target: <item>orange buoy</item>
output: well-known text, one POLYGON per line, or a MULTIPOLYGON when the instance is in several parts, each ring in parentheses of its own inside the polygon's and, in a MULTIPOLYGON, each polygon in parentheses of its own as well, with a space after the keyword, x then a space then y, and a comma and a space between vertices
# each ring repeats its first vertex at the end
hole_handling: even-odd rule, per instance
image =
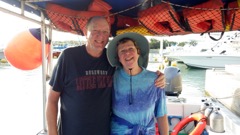
MULTIPOLYGON (((24 70, 30 70, 34 69, 38 67, 42 64, 42 53, 41 34, 39 27, 38 29, 31 29, 27 31, 24 31, 15 36, 8 44, 4 50, 4 54, 9 63, 13 66, 19 69, 24 70)), ((46 55, 48 54, 50 46, 46 38, 46 55)))
POLYGON ((202 115, 204 114, 199 113, 195 113, 191 115, 187 117, 186 117, 182 120, 176 125, 171 133, 171 135, 178 135, 178 134, 182 129, 185 126, 189 123, 193 121, 197 121, 198 123, 191 133, 188 134, 191 135, 200 135, 203 131, 205 129, 206 123, 206 116, 202 115))

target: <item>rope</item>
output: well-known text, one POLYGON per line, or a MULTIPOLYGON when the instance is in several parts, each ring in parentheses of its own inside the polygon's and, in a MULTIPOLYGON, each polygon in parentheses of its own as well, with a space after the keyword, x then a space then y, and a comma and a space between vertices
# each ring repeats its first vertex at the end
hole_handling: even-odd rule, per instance
MULTIPOLYGON (((228 12, 231 10, 236 10, 240 9, 240 7, 231 8, 229 7, 217 8, 211 7, 213 8, 209 8, 203 7, 199 8, 193 7, 196 5, 188 6, 186 5, 189 3, 183 3, 183 5, 172 3, 167 0, 163 0, 160 2, 156 4, 151 0, 144 0, 139 3, 133 4, 135 5, 130 5, 124 9, 121 10, 116 12, 109 12, 109 13, 102 16, 107 17, 109 17, 107 18, 113 17, 116 15, 121 15, 122 13, 131 12, 134 8, 134 11, 139 11, 147 9, 155 6, 156 5, 163 4, 167 4, 171 6, 174 6, 174 8, 178 7, 187 9, 196 10, 207 10, 210 12, 217 11, 221 11, 228 12)), ((191 27, 187 20, 188 19, 184 20, 185 18, 181 16, 179 19, 176 19, 171 12, 169 12, 171 17, 180 29, 179 30, 175 28, 171 27, 168 26, 169 31, 172 31, 167 33, 161 32, 156 32, 156 29, 153 29, 146 24, 147 23, 152 23, 155 21, 152 19, 148 19, 150 20, 145 23, 142 22, 137 18, 129 16, 133 19, 134 19, 139 22, 142 27, 143 25, 143 29, 137 29, 137 32, 141 32, 145 30, 154 35, 182 35, 190 33, 193 33, 192 29, 195 27, 191 28, 191 27)), ((55 19, 58 19, 69 25, 70 23, 72 31, 69 32, 80 35, 84 35, 83 34, 77 23, 82 23, 82 21, 81 20, 77 21, 73 21, 74 18, 74 20, 83 19, 88 19, 87 17, 70 15, 63 13, 58 13, 58 11, 54 11, 37 6, 35 8, 40 10, 44 12, 48 15, 48 19, 58 21, 55 19), (53 17, 58 17, 56 18, 53 17)), ((223 28, 224 26, 224 30, 222 30, 222 26, 220 29, 218 25, 217 28, 213 30, 211 30, 211 32, 220 30, 221 28, 221 31, 228 31, 234 29, 232 30, 238 29, 235 27, 236 25, 239 20, 235 18, 235 14, 234 14, 232 19, 234 19, 235 20, 230 23, 232 24, 227 24, 226 22, 222 22, 224 23, 223 28)), ((53 24, 56 25, 54 29, 56 29, 62 31, 67 31, 64 26, 60 26, 60 24, 53 24)), ((121 30, 126 28, 119 28, 115 27, 115 29, 112 28, 113 32, 112 33, 113 37, 117 32, 119 29, 121 30)), ((225 21, 224 17, 222 21, 225 21)), ((85 25, 84 23, 80 26, 85 25)), ((193 32, 196 33, 200 33, 198 32, 193 32)), ((28 3, 30 2, 25 2, 28 3)), ((88 10, 83 10, 86 11, 88 10)))
POLYGON ((184 102, 182 103, 186 102, 186 99, 184 98, 173 98, 175 99, 171 98, 169 99, 168 100, 168 101, 173 102, 184 102))
POLYGON ((133 98, 132 87, 132 71, 131 73, 132 69, 129 69, 130 73, 130 86, 129 99, 129 104, 130 106, 133 102, 133 98))
POLYGON ((214 99, 225 99, 237 97, 240 97, 240 92, 238 93, 235 95, 235 94, 231 96, 222 97, 218 97, 214 99))
POLYGON ((149 1, 150 0, 147 0, 143 1, 143 2, 131 7, 121 11, 114 13, 110 14, 110 16, 112 16, 125 12, 138 7, 145 3, 149 1))
MULTIPOLYGON (((133 9, 139 7, 149 1, 151 0, 147 0, 143 1, 143 2, 136 5, 123 10, 121 10, 121 11, 110 14, 109 16, 113 16, 119 14, 133 9)), ((46 12, 49 12, 54 13, 58 15, 62 15, 68 17, 73 17, 77 18, 79 17, 67 15, 58 13, 59 12, 55 12, 39 7, 37 8, 46 12)))
MULTIPOLYGON (((236 8, 223 8, 219 9, 215 8, 198 8, 187 6, 176 4, 162 0, 162 4, 163 3, 169 4, 173 6, 185 8, 197 10, 236 10, 240 9, 240 7, 236 8)), ((146 0, 144 1, 143 2, 136 5, 120 11, 118 12, 113 13, 108 16, 112 16, 117 15, 122 13, 133 9, 139 7, 149 1, 151 0, 146 0)), ((78 16, 73 16, 62 14, 55 12, 39 7, 37 7, 37 8, 46 12, 50 12, 55 14, 64 16, 69 17, 81 18, 80 16, 76 17, 78 16)))
POLYGON ((176 4, 162 0, 163 3, 169 4, 173 6, 185 8, 197 10, 235 10, 240 9, 240 8, 224 8, 220 9, 216 8, 199 8, 187 6, 176 4))

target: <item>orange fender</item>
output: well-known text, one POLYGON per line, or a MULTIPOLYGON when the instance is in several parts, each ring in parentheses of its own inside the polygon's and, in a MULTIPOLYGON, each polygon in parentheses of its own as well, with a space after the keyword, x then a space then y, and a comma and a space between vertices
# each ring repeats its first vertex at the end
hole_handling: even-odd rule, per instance
MULTIPOLYGON (((14 37, 8 44, 4 50, 4 54, 9 63, 16 68, 23 70, 32 70, 38 68, 42 63, 42 45, 41 40, 40 29, 32 29, 25 31, 21 32, 14 37)), ((45 56, 47 57, 49 53, 50 48, 50 44, 48 43, 46 43, 45 50, 45 56)))
POLYGON ((182 120, 176 125, 171 133, 171 135, 178 135, 178 134, 182 129, 184 126, 190 122, 194 121, 194 120, 198 121, 198 123, 194 129, 189 135, 200 135, 203 131, 206 125, 206 116, 202 115, 204 114, 199 113, 195 113, 187 117, 182 120))

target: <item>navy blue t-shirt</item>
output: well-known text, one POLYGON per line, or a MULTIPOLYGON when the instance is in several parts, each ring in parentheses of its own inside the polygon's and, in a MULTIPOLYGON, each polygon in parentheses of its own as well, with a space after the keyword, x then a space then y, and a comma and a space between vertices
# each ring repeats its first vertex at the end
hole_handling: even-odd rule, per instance
POLYGON ((53 74, 49 84, 52 86, 55 91, 61 92, 60 98, 61 106, 60 110, 61 122, 60 131, 61 135, 108 135, 110 132, 110 123, 111 101, 111 94, 113 86, 113 79, 114 69, 109 63, 106 56, 106 48, 103 53, 99 58, 95 58, 89 55, 86 50, 86 45, 70 48, 65 49, 60 56, 57 64, 54 68, 53 74))

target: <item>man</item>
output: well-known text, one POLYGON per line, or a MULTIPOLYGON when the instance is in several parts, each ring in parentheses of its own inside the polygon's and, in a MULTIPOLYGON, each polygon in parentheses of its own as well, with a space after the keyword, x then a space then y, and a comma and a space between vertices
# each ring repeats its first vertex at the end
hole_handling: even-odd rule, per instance
MULTIPOLYGON (((86 45, 65 49, 60 56, 58 62, 55 67, 49 84, 51 85, 48 98, 46 112, 48 131, 48 135, 57 135, 57 128, 58 102, 60 98, 60 105, 61 103, 60 114, 61 121, 59 128, 59 135, 108 135, 110 132, 110 122, 111 104, 112 80, 115 68, 112 67, 107 60, 105 47, 109 40, 110 30, 109 24, 104 17, 92 17, 88 22, 85 30, 87 41, 86 45)), ((164 87, 164 76, 162 76, 157 79, 159 80, 157 86, 161 86, 164 87)))

